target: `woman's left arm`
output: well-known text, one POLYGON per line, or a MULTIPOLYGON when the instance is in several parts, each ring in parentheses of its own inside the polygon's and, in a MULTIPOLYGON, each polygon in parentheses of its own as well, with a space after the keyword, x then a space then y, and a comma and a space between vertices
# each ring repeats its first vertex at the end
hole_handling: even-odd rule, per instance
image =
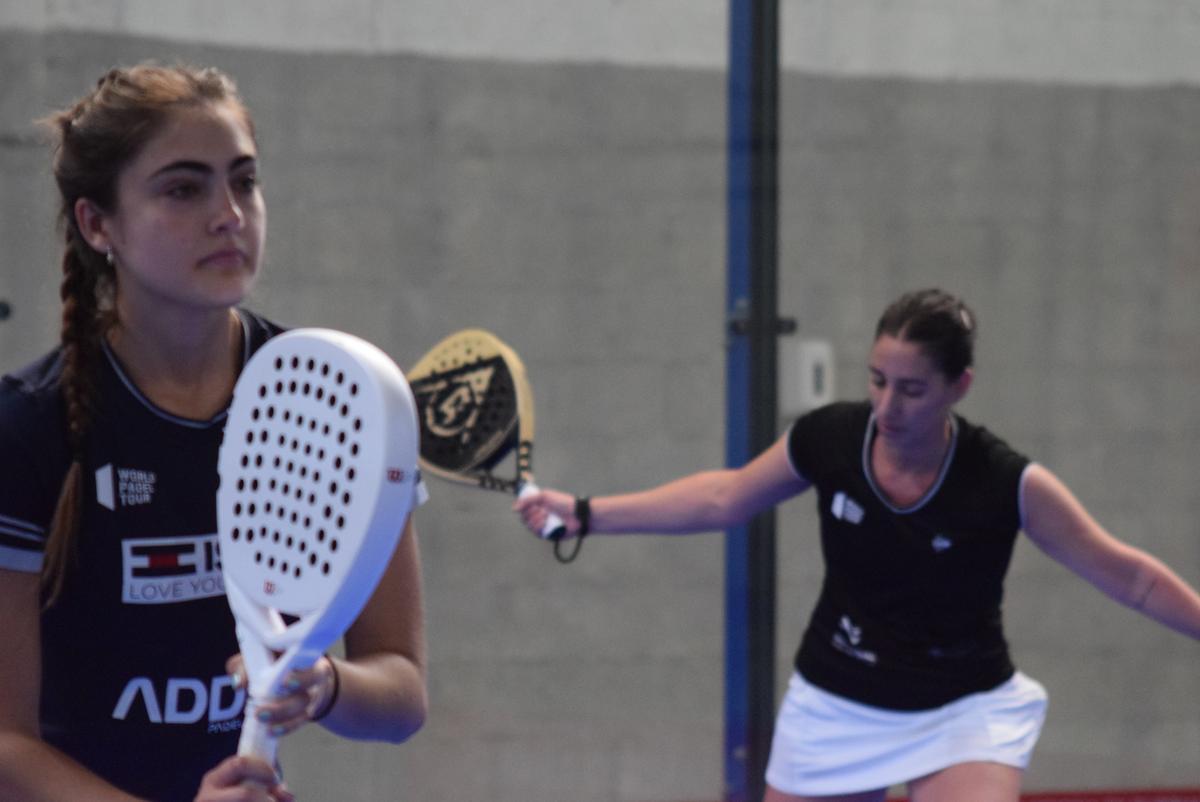
POLYGON ((415 528, 410 516, 396 550, 372 597, 344 637, 345 658, 331 658, 338 676, 336 698, 319 700, 318 713, 322 724, 335 733, 352 738, 403 742, 418 731, 427 715, 426 656, 422 586, 418 543, 415 528))
POLYGON ((1021 501, 1024 531, 1040 549, 1117 601, 1181 633, 1200 639, 1200 594, 1157 558, 1116 538, 1101 527, 1065 485, 1052 473, 1041 465, 1029 465, 1021 487, 1021 501))
MULTIPOLYGON (((314 720, 341 736, 364 740, 405 741, 422 726, 427 712, 426 653, 419 548, 411 516, 405 523, 403 534, 373 595, 344 636, 345 658, 328 655, 318 660, 311 668, 294 671, 288 679, 289 694, 260 704, 257 712, 279 738, 314 720)), ((245 682, 245 669, 239 654, 228 660, 228 670, 241 682, 245 682)))

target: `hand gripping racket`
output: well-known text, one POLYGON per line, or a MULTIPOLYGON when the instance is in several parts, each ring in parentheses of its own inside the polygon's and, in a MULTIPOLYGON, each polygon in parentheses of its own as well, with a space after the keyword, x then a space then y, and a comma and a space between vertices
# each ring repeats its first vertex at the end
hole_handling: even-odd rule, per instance
POLYGON ((321 329, 296 329, 269 340, 247 363, 236 384, 219 454, 218 531, 225 585, 248 678, 249 697, 238 752, 258 756, 275 765, 276 740, 254 714, 257 704, 282 693, 282 684, 291 670, 311 666, 351 625, 375 589, 393 553, 412 505, 417 478, 418 434, 413 396, 399 368, 379 349, 349 334, 321 329))
MULTIPOLYGON (((532 464, 535 427, 533 395, 523 362, 511 348, 488 331, 465 328, 446 337, 417 362, 408 374, 417 405, 421 433, 420 462, 423 471, 449 481, 524 497, 538 491, 533 477, 532 464), (494 474, 496 467, 515 450, 515 468, 511 479, 494 474)), ((580 540, 568 556, 559 552, 565 527, 560 517, 551 514, 540 534, 554 542, 554 553, 559 562, 570 562, 578 555, 580 540)))

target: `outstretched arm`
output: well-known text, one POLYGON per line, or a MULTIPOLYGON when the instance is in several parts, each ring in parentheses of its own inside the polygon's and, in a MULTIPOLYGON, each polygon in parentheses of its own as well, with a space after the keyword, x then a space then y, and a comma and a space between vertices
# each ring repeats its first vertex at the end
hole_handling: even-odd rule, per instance
POLYGON ((1028 468, 1022 487, 1023 528, 1032 541, 1046 553, 1120 603, 1138 611, 1174 630, 1200 640, 1200 594, 1157 558, 1114 537, 1098 524, 1064 484, 1046 468, 1035 464, 1028 468))
MULTIPOLYGON (((786 435, 745 466, 734 469, 713 470, 694 473, 650 489, 626 494, 596 497, 591 500, 590 532, 619 533, 659 533, 680 534, 718 530, 746 521, 754 515, 808 488, 810 484, 795 474, 788 460, 786 435)), ((548 513, 553 512, 564 520, 570 534, 578 534, 580 523, 574 514, 574 497, 561 491, 544 490, 515 503, 514 508, 533 532, 538 533, 548 513)))

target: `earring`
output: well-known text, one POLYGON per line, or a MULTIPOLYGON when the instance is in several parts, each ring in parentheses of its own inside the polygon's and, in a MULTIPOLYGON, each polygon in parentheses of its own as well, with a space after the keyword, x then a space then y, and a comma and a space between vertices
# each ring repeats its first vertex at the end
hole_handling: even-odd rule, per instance
POLYGON ((115 261, 114 253, 111 245, 106 247, 106 252, 105 256, 107 264, 111 267, 114 265, 115 261))

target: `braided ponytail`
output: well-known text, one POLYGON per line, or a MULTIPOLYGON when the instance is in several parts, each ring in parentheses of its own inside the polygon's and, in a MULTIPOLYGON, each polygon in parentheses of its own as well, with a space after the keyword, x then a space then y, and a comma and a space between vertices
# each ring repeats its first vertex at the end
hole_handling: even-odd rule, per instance
POLYGON ((67 236, 68 243, 63 256, 63 276, 60 293, 63 302, 62 315, 61 350, 63 363, 61 386, 66 408, 68 442, 72 459, 61 489, 47 537, 41 583, 42 602, 47 607, 53 604, 60 594, 76 553, 75 543, 81 516, 83 493, 83 457, 85 440, 93 416, 94 364, 103 330, 99 308, 100 289, 111 282, 111 268, 106 264, 101 267, 88 263, 98 261, 98 255, 79 239, 76 227, 70 225, 67 236))

